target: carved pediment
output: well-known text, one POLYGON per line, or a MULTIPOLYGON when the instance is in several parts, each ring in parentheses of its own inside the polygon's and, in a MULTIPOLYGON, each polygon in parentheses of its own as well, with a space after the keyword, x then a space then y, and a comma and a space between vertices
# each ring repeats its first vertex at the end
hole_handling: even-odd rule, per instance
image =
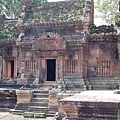
POLYGON ((38 39, 36 43, 36 50, 56 50, 65 49, 65 42, 61 36, 54 34, 56 35, 51 34, 53 35, 47 34, 43 36, 38 39))

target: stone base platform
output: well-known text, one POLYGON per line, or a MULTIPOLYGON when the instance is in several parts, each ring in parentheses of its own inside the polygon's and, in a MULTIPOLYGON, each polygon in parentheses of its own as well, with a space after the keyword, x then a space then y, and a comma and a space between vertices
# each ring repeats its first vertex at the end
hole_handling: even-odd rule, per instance
POLYGON ((66 120, 84 120, 120 120, 120 91, 118 90, 114 91, 85 91, 78 94, 76 94, 73 96, 62 99, 59 101, 60 103, 61 108, 66 112, 66 120))

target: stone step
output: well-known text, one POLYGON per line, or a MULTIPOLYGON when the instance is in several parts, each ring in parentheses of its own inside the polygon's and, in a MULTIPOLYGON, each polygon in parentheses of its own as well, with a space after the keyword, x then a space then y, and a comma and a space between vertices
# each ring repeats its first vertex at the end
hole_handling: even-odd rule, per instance
POLYGON ((29 109, 33 108, 34 109, 44 109, 42 110, 47 109, 49 108, 47 107, 35 106, 29 106, 29 109))
POLYGON ((99 85, 93 85, 91 86, 92 90, 112 90, 119 89, 119 86, 117 85, 101 85, 97 84, 99 85))
POLYGON ((33 98, 49 98, 49 94, 36 93, 34 93, 33 96, 33 98))
POLYGON ((56 111, 48 111, 46 114, 47 117, 54 117, 56 113, 56 111))
POLYGON ((47 107, 48 106, 48 102, 32 102, 28 104, 30 105, 28 106, 36 106, 47 107))
POLYGON ((0 106, 0 109, 5 108, 7 108, 7 106, 8 105, 4 104, 0 106))
POLYGON ((28 107, 16 107, 15 110, 28 110, 28 107))
POLYGON ((23 116, 26 118, 34 118, 34 112, 24 112, 23 116))
POLYGON ((49 89, 53 87, 58 86, 57 82, 55 81, 44 81, 46 82, 42 84, 42 87, 45 88, 45 87, 49 89))
POLYGON ((34 118, 45 118, 46 116, 46 114, 44 113, 34 113, 34 118))
POLYGON ((109 80, 89 80, 89 83, 92 84, 105 84, 114 83, 119 84, 120 82, 116 80, 111 80, 107 79, 109 80))
POLYGON ((84 81, 83 80, 79 80, 78 78, 78 80, 72 79, 66 79, 64 80, 65 84, 73 83, 72 84, 84 85, 84 81))
POLYGON ((65 74, 64 78, 71 78, 69 79, 76 78, 82 78, 80 75, 70 74, 66 75, 65 74))
POLYGON ((13 109, 15 106, 15 104, 12 104, 14 105, 7 103, 9 104, 6 104, 0 105, 0 109, 3 108, 13 109))
POLYGON ((0 108, 0 112, 9 112, 9 109, 5 107, 6 108, 0 108))
POLYGON ((49 117, 51 117, 55 116, 56 112, 58 112, 58 107, 56 106, 51 106, 48 108, 48 112, 45 114, 49 117))
POLYGON ((23 85, 27 84, 28 80, 27 78, 22 78, 24 79, 19 79, 17 82, 17 84, 22 84, 23 85))
POLYGON ((43 90, 34 90, 34 93, 38 93, 47 94, 49 93, 49 91, 43 90))
POLYGON ((7 95, 0 95, 0 100, 14 100, 12 101, 16 100, 17 97, 13 95, 10 95, 8 98, 7 95))
POLYGON ((29 109, 27 109, 31 112, 37 112, 46 113, 48 111, 48 107, 44 107, 36 106, 29 106, 29 109))
POLYGON ((26 112, 28 111, 26 110, 20 110, 12 109, 8 111, 11 113, 17 115, 23 115, 25 111, 26 112))
POLYGON ((18 103, 20 104, 16 104, 15 110, 28 110, 28 103, 18 103))
POLYGON ((46 116, 46 114, 44 113, 40 113, 28 112, 24 112, 24 115, 22 115, 26 118, 45 118, 46 116))
POLYGON ((48 102, 50 100, 47 98, 32 98, 32 101, 30 102, 48 102))
POLYGON ((0 84, 0 88, 9 88, 14 89, 18 89, 23 86, 19 84, 0 84))
POLYGON ((86 85, 77 85, 70 83, 72 84, 67 84, 66 86, 66 90, 67 90, 80 91, 88 89, 86 87, 86 85))
POLYGON ((119 89, 119 85, 120 85, 119 79, 109 78, 105 78, 107 79, 93 79, 89 80, 89 84, 90 84, 92 89, 96 90, 100 90, 105 89, 103 90, 110 89, 119 89))
POLYGON ((48 113, 46 113, 46 116, 49 117, 54 117, 56 113, 57 112, 52 111, 54 112, 48 113))
POLYGON ((64 83, 66 87, 66 89, 70 89, 73 88, 73 89, 77 87, 78 86, 80 88, 85 89, 81 86, 84 85, 85 85, 84 79, 79 75, 71 74, 67 74, 69 75, 65 75, 63 79, 64 83))

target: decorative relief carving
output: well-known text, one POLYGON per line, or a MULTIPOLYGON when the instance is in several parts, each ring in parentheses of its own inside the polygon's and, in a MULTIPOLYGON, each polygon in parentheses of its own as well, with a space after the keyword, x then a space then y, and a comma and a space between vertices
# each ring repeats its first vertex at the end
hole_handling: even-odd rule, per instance
POLYGON ((50 35, 48 36, 43 35, 40 39, 38 39, 35 45, 36 51, 37 56, 54 56, 63 55, 65 50, 65 42, 61 36, 57 34, 55 34, 53 33, 51 37, 50 35))
POLYGON ((56 40, 52 39, 47 39, 45 40, 43 42, 43 40, 38 43, 39 49, 40 50, 57 50, 58 49, 58 45, 56 40))
POLYGON ((36 43, 36 50, 54 50, 65 49, 65 42, 61 36, 55 35, 51 37, 49 36, 50 37, 44 36, 43 36, 39 39, 38 40, 36 43))

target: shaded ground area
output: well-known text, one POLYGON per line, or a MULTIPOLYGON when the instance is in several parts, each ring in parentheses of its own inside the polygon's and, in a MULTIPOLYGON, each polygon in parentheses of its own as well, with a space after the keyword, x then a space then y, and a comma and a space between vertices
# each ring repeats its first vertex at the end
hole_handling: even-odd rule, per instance
POLYGON ((0 112, 0 120, 55 120, 51 117, 50 119, 50 117, 46 118, 25 118, 21 115, 14 115, 7 112, 0 112))

